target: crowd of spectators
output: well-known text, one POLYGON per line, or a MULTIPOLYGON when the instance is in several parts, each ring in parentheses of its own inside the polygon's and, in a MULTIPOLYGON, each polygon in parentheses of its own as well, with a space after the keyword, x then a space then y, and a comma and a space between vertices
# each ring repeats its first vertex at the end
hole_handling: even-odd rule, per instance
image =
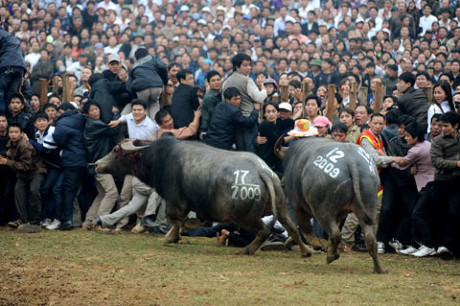
MULTIPOLYGON (((0 0, 0 170, 0 222, 35 232, 40 225, 52 230, 67 230, 77 226, 105 231, 112 225, 117 231, 126 227, 129 215, 138 212, 137 232, 147 226, 163 233, 168 225, 163 212, 164 204, 153 189, 132 177, 118 178, 108 174, 96 174, 92 164, 126 137, 152 141, 167 132, 182 140, 197 140, 222 149, 255 152, 279 175, 283 174, 282 162, 274 151, 278 138, 285 147, 297 139, 290 131, 315 129, 314 135, 359 144, 371 155, 379 169, 383 193, 379 193, 380 212, 378 236, 380 252, 396 251, 417 256, 459 253, 460 181, 460 141, 458 136, 460 103, 460 9, 458 0, 353 0, 349 1, 329 0, 138 0, 98 1, 0 0), (115 216, 110 215, 116 204, 127 209, 115 216), (334 85, 336 93, 328 92, 329 85, 334 85), (381 102, 378 90, 385 88, 381 102)), ((350 253, 359 239, 357 219, 350 212, 342 228, 342 249, 350 253)))

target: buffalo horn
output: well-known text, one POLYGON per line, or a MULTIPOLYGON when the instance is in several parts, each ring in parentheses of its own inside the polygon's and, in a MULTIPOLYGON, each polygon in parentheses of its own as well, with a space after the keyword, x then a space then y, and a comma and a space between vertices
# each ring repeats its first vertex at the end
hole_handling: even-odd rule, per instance
POLYGON ((120 145, 122 150, 125 151, 131 152, 136 151, 138 151, 148 147, 149 146, 135 146, 132 141, 125 141, 127 142, 122 142, 120 145))

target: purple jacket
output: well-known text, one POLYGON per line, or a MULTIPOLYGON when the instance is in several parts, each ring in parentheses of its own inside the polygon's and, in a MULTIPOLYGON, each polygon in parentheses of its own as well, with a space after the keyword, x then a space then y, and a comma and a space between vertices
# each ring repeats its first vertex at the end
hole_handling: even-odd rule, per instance
POLYGON ((420 142, 410 148, 406 156, 403 157, 406 162, 406 166, 402 166, 393 162, 392 166, 401 170, 404 170, 414 165, 417 167, 417 171, 414 176, 416 183, 418 191, 420 192, 422 188, 426 186, 428 182, 434 181, 434 177, 435 169, 432 164, 430 153, 431 143, 427 141, 423 141, 425 142, 420 142))

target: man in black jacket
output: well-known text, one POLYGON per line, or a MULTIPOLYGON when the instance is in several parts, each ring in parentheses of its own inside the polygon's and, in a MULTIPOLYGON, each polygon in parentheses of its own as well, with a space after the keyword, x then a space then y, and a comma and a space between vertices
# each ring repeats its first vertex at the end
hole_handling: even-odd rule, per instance
POLYGON ((193 73, 189 70, 183 69, 176 74, 180 84, 175 90, 172 97, 171 115, 174 120, 174 128, 176 129, 188 126, 193 120, 194 116, 194 112, 199 106, 199 102, 197 92, 197 90, 194 86, 194 78, 193 73))
POLYGON ((402 113, 414 117, 418 124, 423 128, 427 129, 427 114, 429 106, 425 93, 420 89, 416 89, 413 87, 415 83, 415 76, 409 72, 405 72, 400 75, 396 86, 399 93, 400 93, 398 105, 402 113))
MULTIPOLYGON (((115 145, 115 138, 119 131, 120 127, 112 127, 100 120, 100 110, 98 105, 91 101, 84 105, 83 112, 87 115, 84 133, 84 140, 89 163, 93 163, 102 158, 112 150, 115 145)), ((83 229, 90 229, 96 215, 102 215, 109 214, 118 199, 118 193, 113 176, 110 174, 103 174, 95 173, 94 166, 90 166, 89 172, 94 175, 96 182, 98 193, 87 213, 85 220, 82 226, 83 229)), ((113 120, 117 120, 120 116, 119 112, 114 107, 113 112, 113 120)))
POLYGON ((110 92, 110 83, 108 79, 104 78, 104 75, 100 73, 92 74, 89 79, 89 83, 91 87, 89 98, 93 100, 99 107, 100 111, 100 119, 105 123, 109 123, 112 118, 112 109, 117 106, 115 98, 110 92))
POLYGON ((26 69, 23 53, 22 53, 19 40, 2 28, 2 24, 0 20, 0 113, 10 115, 7 104, 13 94, 17 92, 19 86, 26 69))
POLYGON ((148 115, 153 121, 156 113, 160 110, 159 98, 163 90, 163 88, 168 82, 168 73, 165 64, 160 58, 151 55, 150 56, 146 48, 139 48, 135 53, 135 57, 137 61, 129 72, 129 76, 126 87, 132 94, 136 94, 139 99, 148 102, 148 115))
POLYGON ((260 107, 258 103, 254 103, 254 109, 248 117, 244 116, 243 115, 239 107, 241 102, 241 93, 234 87, 229 87, 224 92, 224 97, 225 101, 218 104, 214 110, 214 111, 204 142, 209 145, 215 147, 227 150, 232 150, 232 146, 235 142, 235 137, 237 128, 242 127, 246 127, 254 125, 258 121, 259 107, 260 107))
MULTIPOLYGON (((127 78, 121 80, 120 73, 123 69, 119 55, 114 53, 109 56, 108 61, 108 69, 104 70, 102 73, 105 79, 109 80, 108 87, 109 91, 114 97, 116 101, 116 105, 120 112, 125 108, 133 98, 127 90, 126 85, 127 78)), ((129 107, 124 114, 130 113, 131 108, 129 107)), ((127 77, 127 73, 125 73, 126 77, 127 77)))

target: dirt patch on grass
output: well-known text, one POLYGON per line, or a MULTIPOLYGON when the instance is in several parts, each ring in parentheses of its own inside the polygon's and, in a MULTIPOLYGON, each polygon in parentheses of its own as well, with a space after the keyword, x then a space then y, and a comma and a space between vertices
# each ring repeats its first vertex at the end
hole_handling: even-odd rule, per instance
POLYGON ((386 275, 372 275, 372 261, 367 253, 345 254, 337 261, 330 265, 326 264, 325 254, 316 254, 310 258, 301 258, 298 252, 257 252, 255 256, 236 256, 236 249, 216 246, 215 239, 199 238, 185 238, 183 243, 169 247, 163 246, 162 236, 130 234, 107 235, 78 230, 63 233, 57 232, 43 232, 36 234, 22 234, 0 227, 0 305, 186 305, 309 304, 320 305, 336 303, 359 304, 371 304, 456 303, 460 294, 460 266, 458 261, 445 261, 435 258, 410 258, 397 255, 381 255, 382 264, 390 273, 386 275))

